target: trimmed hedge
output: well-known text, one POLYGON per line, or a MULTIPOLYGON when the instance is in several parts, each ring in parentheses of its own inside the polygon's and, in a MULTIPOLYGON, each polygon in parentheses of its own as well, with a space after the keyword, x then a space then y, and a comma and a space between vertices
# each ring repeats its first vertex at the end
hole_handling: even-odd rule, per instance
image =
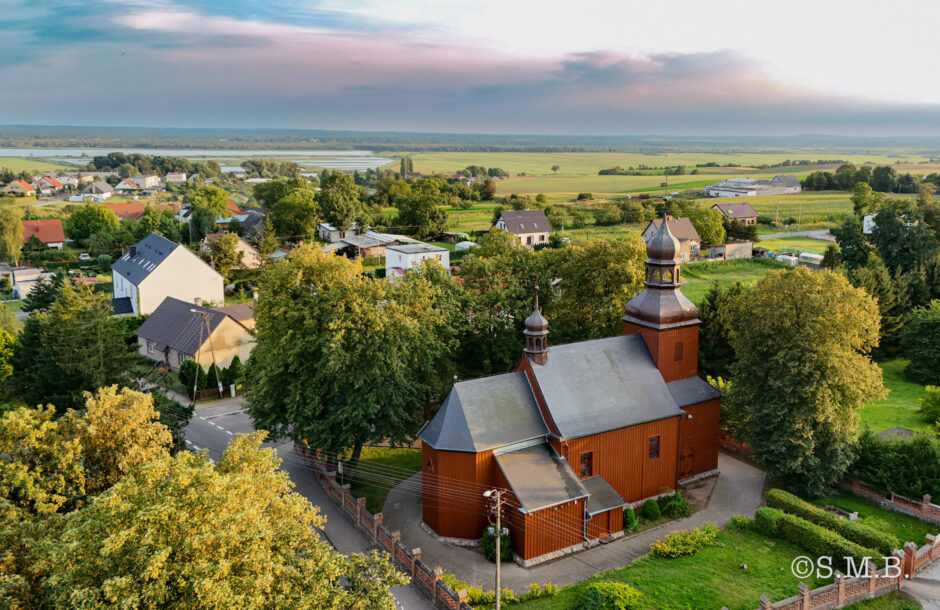
POLYGON ((591 585, 578 599, 572 608, 576 610, 629 610, 636 607, 641 598, 641 593, 636 589, 624 583, 613 581, 603 581, 591 585))
POLYGON ((668 534, 664 540, 657 540, 650 548, 653 555, 663 558, 675 558, 694 554, 713 545, 718 535, 718 527, 713 524, 707 524, 698 528, 687 530, 677 530, 668 534))
MULTIPOLYGON (((484 529, 482 537, 482 547, 483 553, 486 559, 495 563, 496 559, 496 542, 495 527, 489 526, 484 529)), ((503 526, 500 538, 501 554, 500 556, 502 561, 513 561, 513 552, 510 534, 507 528, 503 526)))
POLYGON ((863 547, 832 531, 796 516, 771 507, 760 507, 755 514, 754 527, 757 532, 765 536, 785 540, 798 546, 811 554, 818 556, 831 556, 838 566, 842 558, 853 557, 858 563, 868 556, 874 563, 880 563, 881 554, 877 550, 863 547))
POLYGON ((637 525, 637 519, 634 511, 632 507, 626 506, 623 510, 623 529, 629 531, 634 529, 637 525))
POLYGON ((641 515, 645 520, 652 521, 659 519, 661 516, 661 512, 658 503, 652 499, 648 499, 643 504, 641 510, 641 515))
POLYGON ((878 550, 884 556, 890 555, 894 550, 901 548, 901 541, 891 534, 877 530, 856 521, 852 521, 823 509, 801 499, 793 494, 780 489, 771 489, 764 494, 768 506, 779 509, 828 529, 861 546, 878 550))

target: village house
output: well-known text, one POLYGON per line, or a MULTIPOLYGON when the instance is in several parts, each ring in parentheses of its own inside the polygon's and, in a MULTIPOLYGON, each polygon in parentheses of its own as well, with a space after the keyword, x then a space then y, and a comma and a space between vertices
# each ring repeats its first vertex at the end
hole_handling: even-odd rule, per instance
POLYGON ((322 222, 317 225, 316 230, 316 238, 321 241, 332 243, 338 242, 347 237, 355 236, 359 234, 359 228, 357 223, 353 223, 350 227, 342 231, 330 223, 322 222))
POLYGON ((21 221, 23 228, 23 234, 22 239, 24 245, 28 243, 31 237, 35 236, 46 247, 62 250, 65 240, 62 224, 60 219, 41 219, 39 220, 25 220, 21 221))
POLYGON ((417 244, 406 244, 386 247, 385 258, 385 265, 386 277, 391 278, 401 276, 410 268, 420 265, 422 261, 429 259, 436 260, 445 270, 450 268, 450 251, 446 248, 430 244, 419 243, 417 244))
POLYGON ((36 190, 30 183, 24 180, 14 180, 3 188, 3 192, 16 196, 35 196, 36 190))
POLYGON ((114 190, 108 183, 101 181, 94 181, 83 189, 82 194, 85 198, 98 202, 103 201, 111 197, 114 190))
POLYGON ((165 175, 164 180, 165 184, 185 184, 187 180, 187 174, 184 172, 170 172, 165 175))
POLYGON ((155 233, 151 233, 128 249, 119 259, 112 264, 114 307, 116 312, 125 310, 129 307, 132 314, 150 314, 169 296, 191 303, 200 302, 219 304, 224 302, 223 278, 194 252, 183 246, 155 233))
POLYGON ((718 244, 710 246, 707 253, 708 258, 718 260, 746 259, 754 257, 753 241, 737 241, 723 244, 718 244))
MULTIPOLYGON (((214 308, 218 311, 223 312, 232 317, 250 330, 254 330, 255 326, 255 319, 254 315, 255 301, 249 301, 249 302, 232 305, 223 306, 214 308)), ((257 298, 257 292, 254 297, 257 298)))
POLYGON ((703 195, 714 197, 729 197, 788 194, 801 192, 802 188, 800 183, 795 175, 779 175, 770 180, 765 180, 746 178, 733 178, 703 187, 703 195))
POLYGON ((44 275, 41 269, 29 267, 13 267, 10 273, 12 284, 12 291, 14 299, 24 299, 29 297, 35 285, 44 275))
POLYGON ((710 209, 719 210, 727 221, 739 221, 746 225, 753 225, 757 223, 758 213, 746 202, 735 202, 715 203, 710 209))
POLYGON ((224 311, 204 307, 172 297, 166 297, 136 331, 140 354, 168 366, 174 372, 188 359, 194 359, 207 369, 214 363, 221 368, 228 367, 236 355, 243 362, 247 361, 255 344, 255 340, 249 329, 239 321, 224 311))
POLYGON ((144 188, 129 178, 125 178, 120 181, 114 188, 115 191, 128 192, 138 191, 144 188))
MULTIPOLYGON (((239 236, 236 248, 236 252, 241 254, 241 267, 248 269, 256 269, 261 266, 263 262, 260 254, 255 248, 239 236)), ((208 250, 208 243, 221 237, 227 234, 226 232, 216 232, 218 233, 207 234, 204 238, 201 245, 201 250, 205 251, 208 250)))
MULTIPOLYGON (((670 231, 680 242, 680 248, 679 261, 688 261, 696 258, 699 254, 701 246, 701 239, 690 219, 686 217, 678 218, 674 218, 671 216, 666 216, 666 222, 668 222, 670 231)), ((649 224, 642 234, 645 242, 649 242, 658 232, 660 227, 664 221, 663 219, 653 219, 649 224)))
POLYGON ((64 187, 63 183, 53 176, 47 175, 42 176, 38 176, 33 179, 32 184, 36 190, 42 194, 53 194, 63 189, 64 187))
POLYGON ((508 231, 517 237, 522 244, 531 247, 542 244, 547 244, 551 230, 551 226, 543 210, 506 210, 502 211, 494 226, 508 231))
POLYGON ((128 178, 141 189, 147 189, 159 187, 161 183, 159 176, 155 175, 139 175, 128 178))
POLYGON ((622 536, 622 509, 674 488, 682 481, 717 473, 720 394, 697 375, 699 321, 697 309, 680 291, 679 241, 670 232, 669 223, 663 223, 647 245, 645 289, 626 304, 620 336, 549 346, 549 323, 536 308, 524 324, 525 348, 515 372, 457 382, 436 414, 418 433, 422 443, 422 515, 424 524, 443 538, 478 540, 489 522, 484 497, 473 494, 454 502, 450 489, 504 489, 507 500, 505 515, 517 561, 528 566, 596 543, 601 539, 622 536))
MULTIPOLYGON (((143 216, 148 205, 142 202, 120 202, 122 203, 102 204, 108 209, 115 213, 120 219, 133 220, 138 220, 143 216)), ((179 206, 170 204, 153 204, 150 206, 158 210, 171 209, 176 210, 179 206)))

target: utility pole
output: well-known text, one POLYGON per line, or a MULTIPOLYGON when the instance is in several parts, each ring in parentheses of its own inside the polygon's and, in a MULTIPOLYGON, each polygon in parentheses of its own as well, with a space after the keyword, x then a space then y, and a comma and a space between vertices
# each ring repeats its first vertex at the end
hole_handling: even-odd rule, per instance
POLYGON ((496 584, 495 595, 496 602, 495 609, 501 610, 501 515, 502 497, 503 491, 498 489, 484 491, 483 496, 487 498, 493 497, 494 501, 496 517, 496 584))

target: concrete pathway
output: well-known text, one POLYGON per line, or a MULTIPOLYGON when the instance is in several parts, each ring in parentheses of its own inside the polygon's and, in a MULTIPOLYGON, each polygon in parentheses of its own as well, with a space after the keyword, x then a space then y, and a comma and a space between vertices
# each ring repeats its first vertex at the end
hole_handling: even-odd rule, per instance
POLYGON ((940 560, 937 560, 930 566, 918 574, 910 581, 904 584, 903 591, 921 603, 923 610, 940 610, 940 560))
POLYGON ((832 242, 836 241, 835 236, 830 233, 829 229, 823 229, 821 230, 812 230, 777 233, 758 235, 762 239, 786 238, 791 237, 806 237, 819 240, 832 242))
MULTIPOLYGON (((761 470, 724 454, 719 454, 720 475, 707 506, 686 519, 667 523, 652 529, 554 561, 527 569, 513 563, 503 565, 502 586, 521 591, 533 582, 565 585, 578 582, 599 572, 622 566, 647 553, 651 544, 672 530, 694 528, 709 522, 724 526, 735 513, 752 516, 761 504, 765 478, 761 470)), ((479 548, 463 548, 437 541, 420 527, 420 506, 420 472, 390 491, 383 508, 384 522, 389 529, 401 531, 401 542, 410 548, 421 547, 423 561, 431 566, 440 566, 472 584, 481 584, 490 588, 495 587, 495 566, 484 558, 479 548)))

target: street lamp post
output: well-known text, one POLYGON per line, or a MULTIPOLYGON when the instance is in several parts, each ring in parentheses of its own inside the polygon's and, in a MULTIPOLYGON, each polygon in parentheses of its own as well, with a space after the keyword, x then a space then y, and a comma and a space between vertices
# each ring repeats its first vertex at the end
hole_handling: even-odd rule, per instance
POLYGON ((493 497, 495 502, 496 524, 496 575, 495 606, 496 610, 501 610, 501 522, 502 490, 496 489, 484 492, 483 497, 488 498, 493 497))

